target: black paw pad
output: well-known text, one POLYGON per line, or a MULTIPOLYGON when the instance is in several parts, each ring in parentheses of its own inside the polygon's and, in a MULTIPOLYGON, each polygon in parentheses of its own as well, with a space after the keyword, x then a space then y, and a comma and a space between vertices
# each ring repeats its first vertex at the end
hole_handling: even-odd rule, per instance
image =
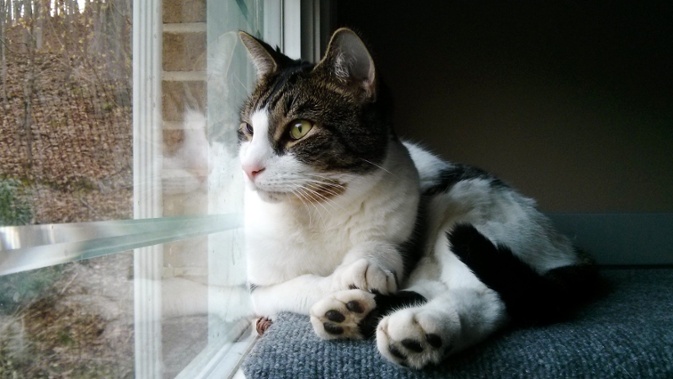
POLYGON ((406 356, 396 347, 393 345, 389 345, 389 350, 390 354, 397 358, 401 360, 406 360, 406 356))
POLYGON ((420 342, 410 339, 405 339, 401 341, 401 344, 406 348, 414 352, 419 353, 423 351, 423 348, 420 342))
POLYGON ((340 335, 344 333, 344 329, 341 327, 331 323, 327 322, 323 324, 323 325, 326 332, 333 335, 340 335))
POLYGON ((364 311, 364 309, 360 303, 354 300, 347 303, 346 304, 346 308, 350 311, 356 313, 363 313, 364 311))
POLYGON ((339 312, 335 310, 330 310, 325 313, 325 317, 330 321, 339 323, 344 321, 345 320, 345 316, 339 312))
POLYGON ((426 337, 427 342, 433 347, 437 349, 439 349, 443 344, 441 337, 436 334, 427 334, 426 337))

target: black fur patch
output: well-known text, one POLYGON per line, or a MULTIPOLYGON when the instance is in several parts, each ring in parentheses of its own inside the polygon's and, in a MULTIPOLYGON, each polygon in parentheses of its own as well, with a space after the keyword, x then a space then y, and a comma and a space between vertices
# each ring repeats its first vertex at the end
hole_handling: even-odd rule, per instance
POLYGON ((508 188, 507 184, 483 170, 471 166, 460 164, 455 164, 441 171, 436 184, 425 191, 423 195, 430 196, 449 191, 455 184, 461 181, 473 179, 480 179, 489 181, 492 186, 498 188, 508 188))
POLYGON ((403 279, 408 278, 411 272, 416 266, 423 255, 424 246, 427 236, 427 215, 428 209, 423 198, 419 203, 413 232, 409 239, 398 247, 402 255, 404 266, 404 271, 401 276, 403 279))
POLYGON ((596 268, 592 265, 568 266, 551 270, 543 275, 539 274, 513 254, 510 249, 502 246, 496 246, 480 233, 471 225, 458 225, 448 236, 454 252, 475 274, 484 284, 498 293, 505 304, 509 315, 515 324, 532 325, 558 321, 567 315, 589 290, 596 276, 596 268))
POLYGON ((376 294, 375 298, 376 304, 376 308, 365 317, 359 325, 360 333, 367 338, 370 338, 374 336, 378 323, 382 317, 395 310, 407 307, 420 305, 425 303, 428 301, 421 295, 412 291, 401 291, 395 294, 389 295, 376 294))

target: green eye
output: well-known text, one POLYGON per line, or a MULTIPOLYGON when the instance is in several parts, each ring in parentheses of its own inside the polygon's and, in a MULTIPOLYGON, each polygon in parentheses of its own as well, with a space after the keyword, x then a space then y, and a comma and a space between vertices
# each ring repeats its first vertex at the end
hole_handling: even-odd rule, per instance
POLYGON ((289 134, 292 139, 298 140, 302 138, 312 129, 313 125, 310 121, 304 120, 297 120, 292 122, 289 130, 289 134))

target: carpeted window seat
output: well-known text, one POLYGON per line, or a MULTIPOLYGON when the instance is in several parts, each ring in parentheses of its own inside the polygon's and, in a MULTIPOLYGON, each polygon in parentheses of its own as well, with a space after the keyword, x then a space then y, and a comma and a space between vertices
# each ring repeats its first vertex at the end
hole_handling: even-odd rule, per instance
POLYGON ((579 311, 572 320, 543 327, 506 330, 470 350, 449 358, 440 366, 418 371, 398 367, 380 358, 373 341, 322 341, 313 332, 307 316, 285 313, 280 315, 257 343, 243 364, 243 371, 247 379, 266 378, 514 378, 673 378, 673 268, 633 269, 603 269, 601 273, 607 288, 605 294, 579 311))

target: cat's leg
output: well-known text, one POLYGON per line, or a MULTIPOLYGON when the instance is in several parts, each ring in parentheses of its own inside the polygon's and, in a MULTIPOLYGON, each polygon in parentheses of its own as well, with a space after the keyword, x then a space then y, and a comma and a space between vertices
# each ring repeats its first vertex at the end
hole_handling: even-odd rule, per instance
POLYGON ((257 315, 266 317, 272 320, 277 313, 282 311, 286 311, 304 314, 309 314, 310 307, 321 299, 326 297, 333 292, 332 287, 332 281, 331 277, 323 277, 316 275, 302 275, 280 283, 268 285, 257 285, 251 282, 250 287, 251 298, 254 310, 257 315))
MULTIPOLYGON (((438 363, 449 354, 462 350, 484 339, 507 322, 507 314, 505 305, 498 293, 485 285, 454 253, 446 236, 437 238, 432 254, 422 260, 409 278, 409 290, 420 294, 429 301, 422 305, 400 309, 383 318, 378 325, 376 332, 377 346, 382 355, 389 360, 398 364, 418 368, 438 363)), ((494 254, 498 252, 493 245, 489 245, 485 247, 494 254)))
POLYGON ((396 292, 402 279, 404 265, 402 255, 396 245, 383 241, 368 241, 357 245, 348 252, 342 263, 335 271, 332 276, 334 291, 357 288, 366 291, 384 294, 390 294, 396 292))
POLYGON ((348 253, 343 262, 332 274, 327 276, 309 275, 302 275, 280 283, 269 285, 263 285, 250 284, 253 307, 256 313, 261 316, 271 317, 280 311, 289 311, 308 315, 312 305, 338 291, 357 288, 367 292, 386 294, 397 292, 399 276, 403 271, 403 259, 396 247, 389 243, 372 241, 358 245, 348 253))
POLYGON ((506 320, 505 306, 494 291, 487 288, 473 288, 465 287, 452 289, 422 305, 399 310, 382 319, 378 325, 376 332, 377 347, 382 355, 389 360, 399 365, 420 368, 441 362, 448 354, 460 351, 481 341, 503 325, 506 320))

